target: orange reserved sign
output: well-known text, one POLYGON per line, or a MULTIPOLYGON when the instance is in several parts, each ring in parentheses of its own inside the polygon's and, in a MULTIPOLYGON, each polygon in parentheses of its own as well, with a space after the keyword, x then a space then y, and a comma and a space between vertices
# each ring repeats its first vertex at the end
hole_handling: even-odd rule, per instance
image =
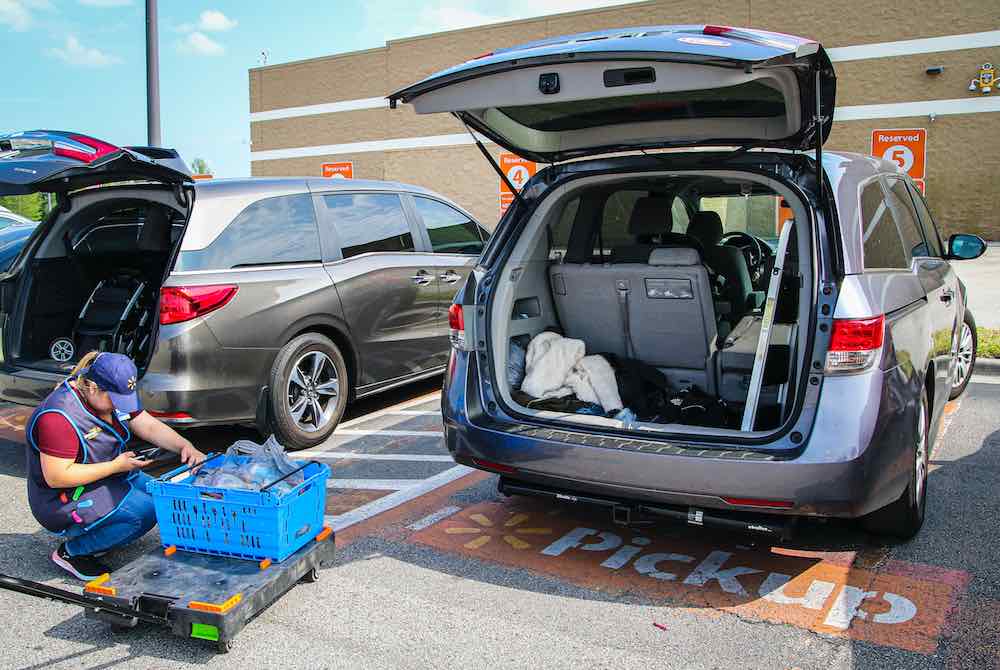
POLYGON ((925 179, 926 147, 927 134, 926 129, 877 129, 872 131, 871 155, 895 163, 914 180, 921 180, 925 179))
MULTIPOLYGON (((500 168, 517 191, 521 190, 524 186, 535 174, 537 170, 537 163, 523 158, 511 153, 501 153, 499 162, 500 168)), ((499 190, 500 216, 504 214, 514 199, 514 193, 507 186, 503 179, 499 179, 499 190)))
POLYGON ((325 178, 338 178, 349 179, 353 178, 353 162, 349 161, 342 162, 326 163, 322 164, 322 176, 325 178))

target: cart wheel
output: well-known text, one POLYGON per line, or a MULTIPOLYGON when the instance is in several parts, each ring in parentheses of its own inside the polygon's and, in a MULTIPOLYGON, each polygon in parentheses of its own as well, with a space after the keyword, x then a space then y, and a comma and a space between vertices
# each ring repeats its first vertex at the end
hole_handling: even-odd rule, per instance
POLYGON ((319 574, 317 568, 313 567, 312 569, 303 576, 302 581, 308 583, 316 583, 319 579, 319 574))
POLYGON ((218 653, 222 654, 226 654, 230 652, 233 646, 233 641, 230 639, 226 640, 219 640, 217 643, 217 649, 218 653))

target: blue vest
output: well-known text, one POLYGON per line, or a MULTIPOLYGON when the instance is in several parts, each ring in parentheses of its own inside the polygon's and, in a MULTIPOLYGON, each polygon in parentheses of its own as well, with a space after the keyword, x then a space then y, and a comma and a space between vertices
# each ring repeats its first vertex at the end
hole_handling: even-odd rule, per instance
POLYGON ((40 452, 35 440, 34 429, 39 418, 48 413, 58 413, 68 420, 78 436, 83 463, 100 463, 114 460, 124 449, 131 436, 128 428, 121 424, 122 433, 90 412, 67 382, 64 382, 37 407, 26 426, 26 452, 28 499, 30 508, 37 521, 50 532, 61 533, 72 525, 82 525, 88 530, 99 523, 120 506, 131 490, 130 474, 120 473, 81 487, 66 489, 51 488, 45 480, 41 465, 40 452))

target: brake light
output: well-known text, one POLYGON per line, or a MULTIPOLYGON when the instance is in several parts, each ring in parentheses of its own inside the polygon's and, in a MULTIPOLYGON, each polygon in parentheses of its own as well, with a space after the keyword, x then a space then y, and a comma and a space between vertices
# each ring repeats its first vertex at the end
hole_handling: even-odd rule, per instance
POLYGON ((209 285, 207 286, 172 286, 162 287, 160 293, 160 323, 164 325, 188 321, 224 307, 237 293, 238 287, 234 285, 209 285))
POLYGON ((727 503, 731 505, 738 506, 755 507, 781 509, 788 509, 793 507, 793 503, 789 501, 743 498, 723 497, 722 499, 727 503))
POLYGON ((76 147, 56 141, 52 150, 54 155, 71 158, 87 163, 91 163, 102 157, 118 151, 118 147, 87 136, 79 135, 70 135, 69 139, 76 143, 76 147))
POLYGON ((465 332, 464 317, 464 310, 462 305, 458 304, 452 304, 449 308, 448 315, 450 340, 453 348, 459 350, 468 351, 465 332))
POLYGON ((728 26, 710 25, 705 25, 703 29, 703 35, 722 36, 734 30, 733 28, 728 26))
POLYGON ((512 474, 517 472, 517 469, 511 466, 476 458, 473 458, 473 463, 480 468, 503 474, 512 474))
POLYGON ((826 373, 860 372, 873 366, 879 356, 884 340, 884 314, 879 316, 863 319, 834 319, 833 326, 826 362, 826 373))

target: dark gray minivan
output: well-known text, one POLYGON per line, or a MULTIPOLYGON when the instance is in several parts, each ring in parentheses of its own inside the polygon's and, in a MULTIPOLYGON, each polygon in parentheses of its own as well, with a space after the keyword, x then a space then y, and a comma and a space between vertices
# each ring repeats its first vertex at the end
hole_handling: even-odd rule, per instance
POLYGON ((623 523, 656 516, 779 535, 799 516, 862 518, 871 530, 910 538, 924 522, 929 457, 947 400, 965 390, 975 359, 975 325, 951 262, 980 256, 986 245, 973 234, 943 239, 919 191, 897 164, 858 154, 826 152, 823 146, 833 126, 836 81, 832 65, 820 43, 794 36, 725 26, 685 25, 625 28, 552 38, 494 52, 447 69, 390 95, 390 104, 410 103, 417 113, 451 112, 470 128, 520 156, 549 164, 532 178, 501 221, 450 314, 454 346, 443 398, 446 444, 457 462, 499 474, 501 492, 604 505, 623 523), (573 351, 613 363, 620 399, 585 386, 603 368, 573 351))
POLYGON ((119 148, 86 136, 37 131, 0 137, 0 193, 56 192, 59 207, 39 228, 9 271, 1 276, 3 357, 0 369, 0 398, 29 405, 39 401, 86 350, 115 350, 134 357, 140 370, 139 390, 146 410, 177 426, 255 422, 262 430, 273 430, 290 449, 317 445, 332 432, 350 400, 443 372, 449 352, 447 310, 489 234, 456 204, 429 190, 392 182, 307 178, 213 180, 193 183, 175 152, 161 149, 119 148))

